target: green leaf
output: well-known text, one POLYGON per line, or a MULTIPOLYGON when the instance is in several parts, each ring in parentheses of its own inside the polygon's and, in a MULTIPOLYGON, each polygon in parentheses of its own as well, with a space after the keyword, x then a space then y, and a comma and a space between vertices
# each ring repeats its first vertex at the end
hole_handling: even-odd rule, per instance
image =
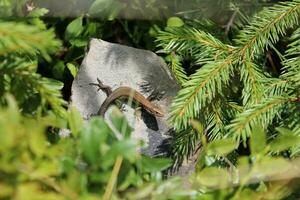
POLYGON ((100 145, 101 145, 106 142, 106 140, 111 131, 110 129, 102 118, 92 118, 84 130, 81 131, 81 148, 84 158, 89 162, 93 164, 97 163, 100 157, 100 145))
POLYGON ((47 178, 51 176, 58 176, 60 173, 60 169, 59 162, 53 160, 49 161, 40 162, 38 165, 37 169, 30 173, 30 177, 34 179, 35 178, 47 178))
POLYGON ((31 133, 29 135, 29 145, 31 150, 36 156, 41 157, 43 156, 46 150, 47 146, 47 144, 46 139, 44 134, 42 134, 42 130, 41 127, 34 126, 32 123, 31 133))
POLYGON ((206 165, 206 155, 204 153, 200 153, 200 154, 197 160, 195 171, 198 172, 202 170, 206 165))
POLYGON ((243 163, 239 162, 238 169, 241 182, 245 180, 247 181, 246 184, 251 183, 256 183, 260 182, 264 180, 274 180, 285 179, 284 174, 293 169, 293 165, 287 160, 281 157, 272 157, 266 156, 261 158, 253 163, 246 162, 246 160, 245 159, 243 163))
POLYGON ((142 185, 143 181, 141 176, 138 174, 137 174, 136 170, 132 169, 126 174, 126 177, 124 181, 122 182, 118 188, 121 191, 123 191, 127 189, 131 186, 137 186, 142 185))
POLYGON ((14 131, 15 127, 18 130, 20 130, 18 124, 21 118, 17 104, 15 100, 12 95, 5 95, 5 98, 7 102, 8 106, 9 107, 5 109, 7 110, 0 110, 0 153, 3 154, 9 149, 16 145, 19 141, 19 138, 23 136, 20 132, 14 132, 14 131), (10 133, 13 132, 15 134, 7 134, 10 133))
POLYGON ((286 128, 281 127, 277 127, 276 130, 283 135, 293 135, 294 133, 290 130, 286 128))
POLYGON ((61 166, 63 173, 69 173, 74 169, 76 165, 75 160, 72 159, 72 157, 71 157, 66 156, 62 157, 60 161, 61 161, 61 166))
POLYGON ((201 185, 203 186, 215 188, 222 188, 228 186, 228 185, 231 181, 231 177, 229 173, 224 169, 212 167, 211 167, 203 169, 200 173, 197 174, 196 179, 196 183, 201 185))
POLYGON ((254 191, 249 188, 247 188, 243 189, 243 190, 239 196, 240 199, 247 200, 259 199, 260 197, 259 198, 259 193, 256 191, 254 191))
POLYGON ((179 27, 184 25, 184 22, 178 17, 170 17, 167 21, 167 26, 170 27, 179 27))
POLYGON ((77 47, 81 48, 79 47, 83 47, 87 46, 88 42, 88 38, 73 38, 75 39, 70 39, 69 41, 73 46, 77 47))
POLYGON ((209 143, 207 147, 207 155, 213 155, 222 156, 226 155, 231 152, 235 149, 236 149, 236 142, 234 140, 230 139, 223 139, 219 140, 215 140, 209 143))
POLYGON ((285 129, 280 129, 281 133, 280 135, 271 142, 269 143, 271 151, 282 151, 287 150, 292 147, 298 145, 299 145, 300 141, 300 137, 294 134, 289 130, 285 129))
POLYGON ((78 135, 83 126, 83 120, 79 111, 74 107, 72 107, 69 112, 68 115, 68 120, 69 126, 73 135, 75 136, 79 136, 78 135))
POLYGON ((140 169, 144 172, 157 172, 162 171, 166 169, 172 165, 172 161, 170 159, 162 158, 153 158, 146 156, 142 156, 141 160, 142 166, 141 164, 142 169, 140 169))
POLYGON ((238 165, 241 166, 248 166, 249 164, 250 158, 247 156, 240 156, 238 159, 238 165))
POLYGON ((203 127, 202 123, 196 120, 191 120, 191 125, 192 125, 194 129, 196 129, 199 134, 203 135, 204 128, 203 127))
POLYGON ((256 165, 255 169, 257 169, 255 174, 258 175, 260 175, 260 177, 265 177, 275 178, 275 177, 287 172, 292 169, 292 165, 289 161, 279 157, 277 158, 268 157, 264 157, 260 162, 254 164, 256 165))
POLYGON ((112 112, 110 118, 111 116, 111 120, 116 129, 121 133, 122 133, 125 138, 129 138, 133 129, 129 126, 128 122, 125 116, 115 107, 112 112))
POLYGON ((91 22, 90 20, 87 24, 86 31, 87 29, 88 36, 96 37, 96 36, 100 37, 99 34, 102 31, 101 22, 91 22))
POLYGON ((75 39, 82 33, 84 29, 82 24, 83 20, 83 16, 79 17, 74 20, 68 25, 66 29, 65 36, 66 40, 70 41, 71 39, 75 39))
POLYGON ((108 173, 100 173, 96 171, 90 174, 89 175, 89 181, 95 183, 107 183, 110 177, 110 174, 108 173))
POLYGON ((197 132, 201 137, 201 141, 204 148, 206 148, 207 142, 206 134, 205 136, 204 133, 204 128, 202 124, 203 123, 198 122, 200 121, 195 120, 191 120, 191 124, 193 128, 197 130, 197 132))
POLYGON ((60 79, 63 79, 64 76, 62 75, 64 75, 65 65, 63 61, 60 60, 53 66, 52 71, 54 78, 62 80, 60 79))
POLYGON ((252 133, 250 139, 250 146, 251 154, 257 154, 263 152, 266 146, 266 135, 265 135, 263 127, 259 126, 255 126, 252 130, 252 133))
POLYGON ((49 190, 50 191, 43 191, 42 189, 43 187, 37 182, 33 182, 33 181, 31 182, 26 182, 22 184, 19 185, 16 189, 15 193, 14 198, 19 199, 25 200, 38 199, 50 199, 63 200, 64 198, 57 193, 49 190))
POLYGON ((15 190, 15 189, 12 185, 8 184, 7 184, 0 182, 0 189, 1 187, 0 197, 1 199, 5 199, 6 197, 6 199, 14 194, 15 190))
POLYGON ((74 170, 70 173, 69 173, 67 178, 66 179, 66 183, 67 187, 71 189, 73 191, 81 192, 86 191, 85 186, 86 188, 87 180, 87 174, 83 173, 79 171, 74 170))
POLYGON ((76 66, 72 63, 67 63, 67 67, 72 75, 73 77, 74 79, 77 74, 78 70, 76 66))
POLYGON ((133 162, 136 160, 137 156, 137 142, 131 139, 123 139, 125 140, 118 141, 113 144, 111 148, 112 153, 115 157, 120 156, 121 156, 129 160, 129 161, 133 162))

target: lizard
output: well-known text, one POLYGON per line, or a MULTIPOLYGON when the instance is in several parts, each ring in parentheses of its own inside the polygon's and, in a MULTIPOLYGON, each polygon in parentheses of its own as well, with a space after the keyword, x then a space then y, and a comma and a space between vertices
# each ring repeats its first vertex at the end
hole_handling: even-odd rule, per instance
POLYGON ((105 85, 97 78, 97 83, 90 83, 90 85, 93 85, 98 87, 98 92, 100 89, 102 90, 106 93, 107 97, 103 103, 102 104, 97 114, 103 117, 105 113, 110 105, 110 104, 114 102, 121 97, 131 98, 135 101, 139 103, 142 107, 150 113, 154 115, 159 117, 163 117, 164 113, 161 108, 160 108, 152 103, 139 92, 132 88, 126 86, 122 86, 118 88, 113 91, 112 90, 109 86, 105 85))

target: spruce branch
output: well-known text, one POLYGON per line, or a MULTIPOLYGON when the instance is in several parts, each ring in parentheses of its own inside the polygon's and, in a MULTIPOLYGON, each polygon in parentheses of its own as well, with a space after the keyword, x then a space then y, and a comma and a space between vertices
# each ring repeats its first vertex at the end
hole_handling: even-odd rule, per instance
POLYGON ((295 86, 299 86, 300 84, 300 72, 299 74, 300 68, 300 58, 299 60, 300 52, 300 28, 298 28, 292 35, 290 38, 291 43, 288 46, 288 48, 286 52, 285 51, 285 55, 288 59, 282 62, 284 66, 283 72, 284 73, 280 76, 284 79, 290 82, 295 86))
MULTIPOLYGON (((34 59, 36 55, 41 55, 46 59, 50 60, 50 54, 55 53, 60 48, 61 44, 60 40, 55 39, 55 35, 53 30, 42 30, 35 26, 19 22, 8 22, 0 21, 0 85, 1 85, 0 89, 1 95, 8 92, 14 94, 19 104, 24 105, 24 109, 33 105, 31 104, 37 104, 33 106, 38 106, 37 110, 33 110, 29 112, 41 113, 41 111, 48 111, 48 105, 52 108, 54 112, 62 116, 64 115, 66 102, 63 99, 60 91, 63 86, 61 82, 47 78, 42 77, 40 74, 36 73, 37 67, 37 59, 34 59), (32 98, 37 97, 38 95, 40 102, 36 102, 32 103, 32 98)), ((4 102, 2 98, 0 102, 4 102)))
POLYGON ((241 56, 245 56, 247 54, 252 55, 261 53, 264 49, 272 44, 276 43, 279 39, 279 37, 285 34, 287 29, 296 26, 298 23, 299 14, 300 10, 300 0, 295 0, 291 2, 281 2, 271 7, 266 8, 256 15, 252 20, 250 24, 243 29, 238 37, 235 41, 237 44, 241 46, 238 51, 241 56))
POLYGON ((197 145, 197 143, 200 137, 194 129, 190 128, 188 128, 188 129, 177 132, 172 140, 171 149, 171 155, 174 159, 175 157, 175 162, 180 163, 185 159, 192 155, 197 145))
POLYGON ((203 53, 208 57, 212 58, 216 55, 219 55, 224 53, 228 53, 233 52, 234 48, 228 45, 226 45, 210 34, 200 30, 187 26, 182 28, 168 28, 164 31, 160 32, 157 38, 158 46, 169 52, 174 51, 186 51, 193 47, 195 49, 200 48, 203 53))
POLYGON ((280 96, 284 94, 289 94, 289 91, 292 91, 293 87, 292 88, 290 84, 288 81, 281 78, 269 78, 263 80, 262 84, 265 85, 265 91, 264 98, 275 96, 280 96))
MULTIPOLYGON (((255 124, 260 124, 265 128, 269 126, 272 122, 278 123, 278 119, 284 114, 285 109, 292 105, 296 108, 298 103, 296 99, 297 87, 300 82, 299 68, 300 64, 299 57, 300 45, 300 30, 296 31, 292 37, 293 42, 289 45, 289 49, 283 57, 275 47, 281 36, 284 36, 289 28, 289 30, 297 25, 300 11, 300 0, 279 3, 263 10, 254 17, 247 27, 241 30, 235 42, 235 47, 222 43, 219 39, 206 32, 187 26, 176 28, 171 28, 161 32, 158 38, 159 46, 166 52, 175 52, 183 56, 185 52, 189 52, 196 64, 201 66, 186 82, 182 84, 182 88, 175 98, 171 107, 171 115, 170 120, 177 131, 189 129, 189 124, 191 119, 200 118, 207 129, 206 133, 211 134, 211 139, 218 138, 223 132, 224 127, 229 129, 228 135, 245 142, 251 133, 251 129, 255 124), (283 61, 284 69, 284 73, 278 78, 271 78, 267 71, 264 71, 264 66, 258 62, 264 51, 269 48, 273 49, 283 61), (234 87, 229 92, 224 90, 228 85, 231 77, 239 79, 233 75, 240 75, 240 79, 243 84, 241 87, 234 87), (229 113, 223 110, 228 108, 226 104, 232 100, 238 102, 242 91, 242 103, 233 103, 229 113), (227 97, 221 102, 221 106, 216 104, 220 96, 227 97), (208 108, 213 108, 208 112, 208 108)), ((183 143, 181 147, 187 151, 180 151, 182 154, 188 152, 188 144, 183 143)), ((289 125, 295 125, 295 120, 289 125)), ((193 138, 186 137, 188 140, 193 138)))
POLYGON ((287 29, 292 27, 298 24, 298 18, 300 10, 300 0, 295 1, 276 4, 275 6, 265 9, 255 16, 250 24, 244 29, 243 29, 238 37, 235 41, 240 47, 235 50, 234 54, 236 54, 236 58, 241 59, 241 78, 244 84, 243 95, 243 104, 248 106, 259 102, 261 98, 263 90, 262 86, 260 83, 266 78, 259 68, 254 64, 253 59, 255 55, 259 55, 265 48, 269 47, 274 48, 273 44, 277 42, 280 36, 284 35, 287 29))
POLYGON ((281 127, 292 128, 296 127, 300 125, 300 120, 299 103, 299 99, 294 99, 296 100, 292 101, 288 104, 286 104, 285 108, 281 115, 284 116, 279 120, 278 124, 280 124, 277 126, 281 127))
MULTIPOLYGON (((300 144, 298 145, 297 145, 293 147, 290 149, 291 157, 294 158, 295 158, 295 157, 300 155, 300 144)), ((295 135, 300 136, 300 123, 299 123, 295 125, 292 131, 295 135)))
POLYGON ((276 115, 279 115, 282 110, 283 106, 288 102, 293 100, 294 99, 289 97, 283 96, 274 96, 265 99, 259 103, 252 106, 236 116, 237 117, 233 120, 231 122, 227 127, 229 130, 229 134, 232 138, 233 137, 239 141, 239 140, 246 141, 247 137, 249 137, 251 133, 251 128, 255 125, 259 124, 263 126, 265 128, 270 124, 276 115))
MULTIPOLYGON (((206 128, 206 134, 209 140, 213 140, 223 138, 226 133, 226 124, 228 124, 229 120, 236 116, 239 113, 243 111, 243 107, 238 105, 234 102, 224 102, 225 98, 216 101, 210 106, 203 110, 202 115, 196 120, 202 121, 206 128)), ((173 139, 172 145, 170 146, 171 150, 171 154, 176 160, 179 164, 184 158, 189 158, 195 150, 196 145, 199 141, 199 134, 193 129, 190 126, 188 129, 180 131, 176 133, 173 139)))
POLYGON ((242 93, 243 103, 246 107, 250 105, 258 103, 263 95, 263 88, 261 82, 265 77, 259 68, 255 63, 251 62, 247 59, 242 65, 240 69, 241 77, 242 80, 244 84, 243 92, 242 93))
POLYGON ((173 52, 170 55, 170 68, 175 76, 177 80, 180 84, 181 85, 186 82, 188 78, 184 69, 181 64, 182 60, 181 56, 176 54, 177 53, 173 52))
POLYGON ((191 74, 190 80, 183 84, 183 89, 180 90, 178 94, 175 98, 171 107, 171 116, 170 120, 172 121, 174 125, 177 130, 187 128, 189 124, 189 120, 197 117, 200 113, 201 109, 208 105, 211 102, 218 92, 221 92, 223 86, 227 84, 230 78, 230 74, 232 73, 232 68, 230 56, 228 59, 217 62, 212 62, 205 65, 192 75, 191 74))
POLYGON ((212 105, 212 109, 210 113, 207 113, 208 116, 206 120, 207 122, 207 128, 208 132, 207 132, 209 140, 213 140, 222 138, 223 135, 224 137, 225 130, 225 126, 226 118, 225 120, 224 115, 222 112, 220 105, 212 105))
POLYGON ((11 53, 24 53, 32 55, 40 54, 47 59, 50 59, 49 54, 54 53, 59 50, 61 46, 61 42, 55 39, 55 35, 53 30, 41 30, 36 27, 32 25, 28 25, 24 23, 16 22, 8 22, 0 21, 0 56, 4 56, 11 53))
POLYGON ((37 94, 41 97, 41 108, 46 108, 50 105, 54 112, 60 115, 60 116, 64 116, 66 103, 63 99, 60 91, 64 85, 61 82, 51 79, 43 77, 35 72, 37 63, 33 62, 24 61, 24 59, 19 58, 15 58, 12 60, 8 59, 2 64, 0 64, 0 74, 4 75, 10 79, 4 79, 0 78, 1 81, 0 84, 4 86, 5 91, 1 92, 9 92, 16 95, 18 101, 22 104, 27 101, 30 105, 30 96, 37 94))
POLYGON ((204 117, 206 123, 205 124, 207 131, 208 139, 211 140, 219 139, 223 138, 226 134, 226 125, 229 124, 230 120, 234 118, 235 116, 243 111, 243 107, 234 102, 228 102, 226 98, 222 97, 216 101, 211 106, 206 109, 204 117))

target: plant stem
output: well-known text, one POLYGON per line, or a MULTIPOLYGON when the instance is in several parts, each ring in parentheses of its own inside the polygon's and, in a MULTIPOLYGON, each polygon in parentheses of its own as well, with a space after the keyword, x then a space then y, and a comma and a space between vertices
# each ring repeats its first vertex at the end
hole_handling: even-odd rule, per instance
POLYGON ((116 160, 108 183, 103 197, 103 200, 109 200, 111 197, 111 195, 113 191, 114 186, 116 182, 118 175, 123 159, 123 157, 122 156, 118 156, 116 160))

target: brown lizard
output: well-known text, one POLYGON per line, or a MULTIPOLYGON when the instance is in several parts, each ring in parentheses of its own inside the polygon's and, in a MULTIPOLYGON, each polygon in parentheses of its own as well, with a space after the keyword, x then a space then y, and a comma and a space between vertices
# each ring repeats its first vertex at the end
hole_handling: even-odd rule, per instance
POLYGON ((99 89, 97 90, 102 90, 106 93, 107 97, 103 103, 102 104, 97 114, 103 117, 110 104, 121 97, 131 98, 135 101, 139 103, 143 108, 152 114, 157 116, 162 117, 164 116, 164 112, 158 107, 152 103, 140 93, 132 88, 124 86, 120 87, 113 91, 111 89, 109 86, 103 85, 101 81, 97 78, 98 83, 90 83, 90 85, 94 85, 98 87, 99 89))

